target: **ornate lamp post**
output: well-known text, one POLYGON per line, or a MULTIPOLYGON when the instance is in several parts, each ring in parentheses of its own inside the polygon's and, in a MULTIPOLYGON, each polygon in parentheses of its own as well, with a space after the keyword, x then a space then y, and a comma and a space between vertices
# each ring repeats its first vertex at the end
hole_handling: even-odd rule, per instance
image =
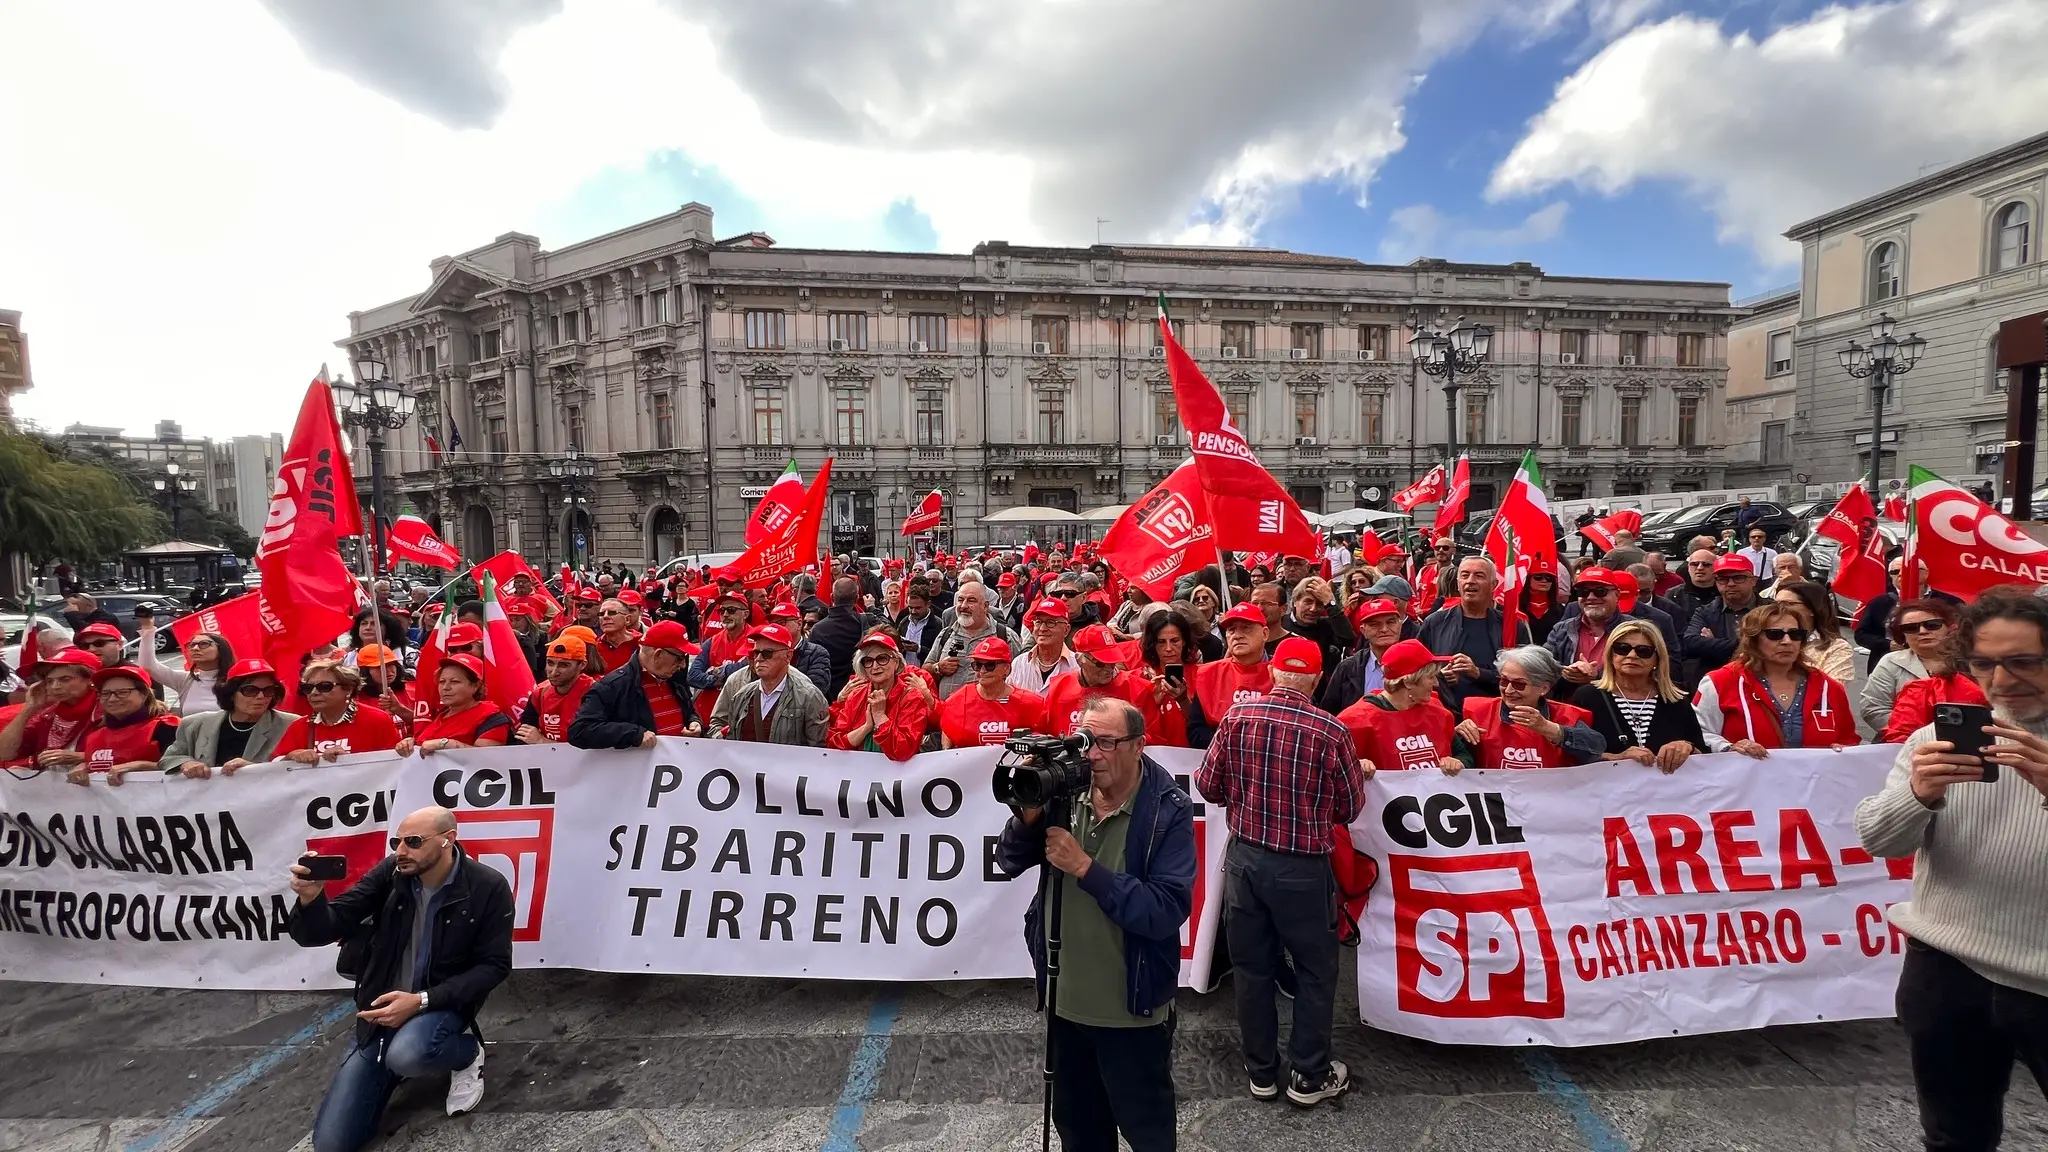
POLYGON ((1838 352, 1839 363, 1855 379, 1869 378, 1872 406, 1871 459, 1869 486, 1873 504, 1881 507, 1883 499, 1881 488, 1882 458, 1883 407, 1893 378, 1911 371, 1925 352, 1927 341, 1912 332, 1903 341, 1893 337, 1896 321, 1886 313, 1881 313, 1869 328, 1870 346, 1866 347, 1853 340, 1838 352))
MULTIPOLYGON (((587 484, 597 474, 595 461, 580 456, 574 448, 566 456, 548 461, 547 470, 551 480, 563 489, 562 503, 566 510, 586 507, 589 501, 583 493, 587 484)), ((565 526, 565 559, 573 566, 576 560, 576 548, 570 527, 565 526)), ((549 547, 546 537, 551 530, 544 522, 544 550, 549 547)))
POLYGON ((178 493, 196 491, 197 482, 190 479, 180 479, 181 466, 175 461, 170 461, 164 466, 165 477, 154 481, 155 490, 166 495, 170 514, 173 540, 180 538, 180 514, 178 493))
POLYGON ((365 429, 372 474, 371 500, 373 524, 369 542, 371 553, 370 570, 373 577, 381 572, 384 560, 384 431, 401 428, 414 413, 414 398, 387 380, 385 363, 373 354, 367 353, 353 363, 358 378, 352 387, 345 384, 337 385, 342 407, 340 418, 345 426, 365 429))
POLYGON ((1448 459, 1454 463, 1459 453, 1458 404, 1461 378, 1476 373, 1489 354, 1493 331, 1490 326, 1470 324, 1461 316, 1456 325, 1447 332, 1434 327, 1418 327, 1409 343, 1411 354, 1417 367, 1425 374, 1441 378, 1447 407, 1448 459))

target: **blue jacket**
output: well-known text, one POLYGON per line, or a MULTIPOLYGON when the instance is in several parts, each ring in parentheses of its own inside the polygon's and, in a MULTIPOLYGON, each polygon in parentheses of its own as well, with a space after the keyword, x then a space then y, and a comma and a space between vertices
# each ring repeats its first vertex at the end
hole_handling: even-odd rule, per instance
MULTIPOLYGON (((1145 1019, 1172 1000, 1179 986, 1181 928, 1190 916, 1198 861, 1193 830, 1193 802, 1162 766, 1145 756, 1132 810, 1122 873, 1091 866, 1078 885, 1124 933, 1128 1012, 1145 1019)), ((1014 813, 1002 829, 996 849, 996 866, 1013 878, 1044 864, 1045 819, 1029 826, 1014 813)), ((1040 1007, 1044 1008, 1045 946, 1042 886, 1025 913, 1025 934, 1036 972, 1040 1007)))

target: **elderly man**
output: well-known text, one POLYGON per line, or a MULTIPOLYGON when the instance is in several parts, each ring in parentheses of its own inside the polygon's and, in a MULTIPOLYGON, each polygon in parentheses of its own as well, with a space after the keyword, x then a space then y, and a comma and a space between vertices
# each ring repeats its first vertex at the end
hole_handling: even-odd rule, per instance
POLYGON ((1742 556, 1726 555, 1716 560, 1713 571, 1718 598, 1697 610, 1683 631, 1682 648, 1696 675, 1701 676, 1725 666, 1733 656, 1738 643, 1742 617, 1759 602, 1757 594, 1758 580, 1751 562, 1742 556))
POLYGON ((652 748, 660 736, 696 735, 700 728, 683 675, 691 645, 682 625, 673 621, 659 621, 648 630, 635 654, 622 666, 599 679, 586 694, 568 730, 569 743, 580 748, 652 748))
POLYGON ((1012 651, 1021 644, 1016 633, 992 616, 989 590, 981 583, 965 582, 954 595, 954 622, 939 633, 930 651, 931 657, 925 668, 936 677, 939 698, 943 701, 976 678, 967 655, 983 640, 992 636, 1002 639, 1012 651))
POLYGON ((1269 654, 1285 634, 1283 623, 1287 610, 1284 586, 1278 581, 1267 581, 1252 587, 1249 602, 1260 610, 1264 618, 1267 630, 1267 649, 1269 654))
POLYGON ((2048 601, 2017 587, 1990 590, 1962 611, 1960 638, 1965 667, 1990 699, 1995 722, 1984 730, 1996 739, 1982 760, 1936 738, 1932 725, 1908 737, 1882 790, 1858 804, 1855 823, 1863 846, 1877 857, 1914 860, 1911 900, 1890 905, 1887 919, 1908 937, 1897 995, 1898 1018, 1907 1036, 1925 1144, 1928 1149, 1993 1149, 2001 1142, 2005 1097, 2016 1058, 2048 1092, 2048 892, 2048 657, 2048 601))
POLYGON ((302 947, 317 947, 367 935, 367 948, 356 974, 353 998, 357 1009, 352 1038, 312 1124, 314 1152, 354 1152, 375 1140, 385 1106, 397 1081, 449 1072, 446 1112, 452 1117, 473 1110, 482 1098, 485 1054, 475 1021, 490 993, 507 978, 512 967, 514 910, 510 886, 499 872, 470 858, 459 846, 455 812, 433 806, 414 811, 398 824, 390 840, 392 854, 332 900, 304 863, 292 865, 290 886, 297 898, 289 916, 289 936, 302 947))
POLYGON ((1562 667, 1549 649, 1534 645, 1501 651, 1496 661, 1500 697, 1468 697, 1455 733, 1476 750, 1478 768, 1534 768, 1586 764, 1600 759, 1606 750, 1606 738, 1590 725, 1590 713, 1575 705, 1545 698, 1562 683, 1562 667))
POLYGON ((1364 775, 1348 730, 1308 699, 1321 673, 1321 649, 1301 637, 1288 637, 1274 653, 1271 692, 1233 707, 1217 728, 1194 780, 1202 795, 1224 808, 1232 838, 1227 852, 1226 929, 1234 970, 1238 1015, 1251 1096, 1267 1101, 1285 1091, 1291 1102, 1306 1107, 1341 1095, 1349 1086, 1348 1068, 1330 1057, 1339 946, 1333 913, 1329 856, 1335 834, 1357 817, 1363 803, 1364 775), (1283 950, 1294 959, 1297 980, 1286 1082, 1282 1084, 1275 981, 1283 950))
POLYGON ((1266 649, 1267 629, 1265 613, 1256 605, 1245 603, 1234 606, 1219 619, 1217 625, 1224 634, 1225 659, 1205 662, 1187 670, 1190 692, 1185 706, 1190 747, 1205 748, 1227 713, 1237 705, 1269 693, 1274 683, 1266 649))
POLYGON ((712 738, 807 747, 824 746, 829 706, 823 694, 803 674, 792 674, 791 665, 796 639, 783 625, 771 624, 754 628, 748 633, 752 646, 748 668, 726 679, 711 713, 707 733, 712 738))
MULTIPOLYGON (((1503 612, 1494 600, 1501 579, 1492 561, 1485 556, 1468 556, 1458 564, 1456 574, 1457 601, 1431 614, 1421 625, 1419 639, 1436 655, 1449 658, 1443 669, 1441 693, 1454 715, 1467 697, 1498 695, 1495 659, 1502 648, 1505 625, 1503 612)), ((1531 641, 1526 621, 1517 623, 1517 647, 1531 641)))
POLYGON ((1364 645, 1358 652, 1344 658, 1328 676, 1317 704, 1334 716, 1384 686, 1383 655, 1404 637, 1404 628, 1410 621, 1398 601, 1388 597, 1372 597, 1361 603, 1356 613, 1364 645))
POLYGON ((1052 734, 1064 736, 1079 730, 1087 702, 1099 696, 1108 696, 1138 706, 1151 690, 1150 681, 1128 670, 1141 662, 1139 641, 1121 640, 1105 625, 1089 625, 1072 636, 1078 668, 1054 677, 1045 692, 1048 727, 1052 734))
POLYGON ((635 611, 614 596, 601 600, 597 615, 599 631, 596 649, 601 664, 608 673, 625 665, 634 654, 640 641, 640 634, 634 627, 635 611))
POLYGON ((1625 612, 1619 606, 1623 582, 1634 583, 1634 578, 1599 567, 1586 568, 1574 582, 1571 593, 1576 602, 1556 623, 1544 645, 1563 669, 1555 687, 1560 699, 1569 699, 1580 687, 1598 680, 1603 674, 1607 634, 1619 619, 1640 619, 1655 625, 1671 650, 1678 639, 1672 620, 1641 597, 1625 612))
POLYGON ((1078 668, 1078 662, 1066 643, 1072 629, 1066 604, 1056 598, 1040 600, 1025 616, 1025 625, 1033 640, 1032 646, 1015 657, 1010 681, 1019 687, 1042 695, 1051 680, 1062 673, 1078 668))

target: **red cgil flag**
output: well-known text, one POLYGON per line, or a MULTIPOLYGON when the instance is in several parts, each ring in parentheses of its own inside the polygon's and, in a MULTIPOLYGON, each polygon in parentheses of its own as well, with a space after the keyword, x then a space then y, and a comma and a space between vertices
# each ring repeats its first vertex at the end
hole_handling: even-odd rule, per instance
POLYGON ((820 562, 819 540, 826 509, 826 500, 833 460, 829 456, 804 496, 798 514, 782 522, 782 527, 775 535, 765 536, 728 566, 739 570, 741 580, 746 587, 767 587, 783 576, 820 562))
POLYGON ((1454 528, 1465 520, 1470 488, 1469 465, 1468 458, 1462 454, 1455 463, 1449 486, 1439 505, 1433 529, 1434 538, 1440 540, 1447 538, 1454 528))
POLYGON ((257 654, 264 651, 264 635, 259 608, 260 593, 251 592, 206 607, 173 620, 169 627, 180 648, 184 648, 199 632, 221 636, 238 655, 245 653, 257 654))
POLYGON ((1194 470, 1205 498, 1216 547, 1243 552, 1273 551, 1306 558, 1319 555, 1320 538, 1294 501, 1253 453, 1241 431, 1234 426, 1222 397, 1176 339, 1167 315, 1163 295, 1159 303, 1159 328, 1182 426, 1187 430, 1194 459, 1194 470))
POLYGON ((389 550, 393 557, 451 571, 459 567, 461 558, 456 550, 438 537, 430 525, 418 516, 408 514, 399 516, 392 522, 386 537, 389 550))
MULTIPOLYGON (((535 590, 526 600, 546 606, 546 616, 551 618, 560 614, 563 608, 546 589, 541 575, 518 553, 508 549, 497 554, 474 566, 470 571, 471 579, 482 586, 486 575, 500 584, 509 584, 515 577, 524 575, 532 581, 535 590)), ((569 594, 565 583, 565 595, 569 594)))
POLYGON ((1621 509, 1579 530, 1580 534, 1586 536, 1603 552, 1610 550, 1615 546, 1615 533, 1625 531, 1639 538, 1643 517, 1639 511, 1632 509, 1621 509))
POLYGON ((746 526, 745 543, 750 547, 765 539, 781 533, 799 513, 805 494, 805 489, 796 463, 792 458, 783 472, 765 493, 746 526))
POLYGON ((1845 598, 1866 603, 1886 589, 1885 554, 1888 542, 1879 530, 1871 498, 1865 489, 1859 486, 1850 489, 1814 530, 1817 535, 1836 541, 1840 547, 1831 589, 1845 598))
POLYGON ((1193 459, 1181 463, 1166 479, 1127 508, 1104 535, 1099 547, 1099 556, 1130 583, 1145 590, 1155 600, 1169 600, 1177 579, 1216 561, 1212 527, 1193 459))
POLYGON ((1447 481, 1444 467, 1437 465, 1391 498, 1393 504, 1405 512, 1410 512, 1417 506, 1441 501, 1446 493, 1447 481))
POLYGON ((2048 584, 2048 548, 2028 535, 2004 515, 1967 490, 1917 465, 1910 466, 1912 526, 1902 574, 1901 601, 1916 595, 1917 564, 1925 564, 1927 587, 1968 600, 1997 585, 2020 584, 2038 588, 2048 584))
POLYGON ((353 479, 324 366, 309 387, 279 468, 264 529, 254 559, 262 578, 257 604, 262 634, 261 654, 285 677, 295 676, 302 657, 316 646, 332 642, 349 628, 358 588, 338 550, 338 537, 361 534, 362 526, 353 479))
POLYGON ((1883 515, 1887 519, 1899 522, 1905 522, 1909 515, 1907 498, 1903 495, 1896 493, 1887 497, 1883 506, 1883 515))
POLYGON ((943 495, 939 489, 934 489, 920 501, 903 522, 900 536, 909 537, 935 529, 940 525, 943 513, 943 495))

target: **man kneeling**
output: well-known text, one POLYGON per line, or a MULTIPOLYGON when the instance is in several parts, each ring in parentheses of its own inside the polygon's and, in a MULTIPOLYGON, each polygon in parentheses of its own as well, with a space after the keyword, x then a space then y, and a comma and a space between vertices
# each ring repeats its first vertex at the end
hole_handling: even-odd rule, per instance
POLYGON ((466 856, 457 844, 454 811, 429 806, 406 817, 390 841, 393 855, 373 867, 356 885, 331 901, 304 864, 294 864, 291 885, 298 898, 291 917, 290 936, 302 946, 317 947, 363 935, 368 948, 353 966, 357 1020, 351 1043, 315 1117, 313 1135, 314 1152, 355 1152, 375 1138, 386 1102, 397 1081, 443 1071, 452 1073, 446 1104, 450 1117, 471 1111, 481 1099, 484 1053, 474 1020, 490 992, 508 976, 512 963, 513 909, 509 885, 498 872, 466 856))

